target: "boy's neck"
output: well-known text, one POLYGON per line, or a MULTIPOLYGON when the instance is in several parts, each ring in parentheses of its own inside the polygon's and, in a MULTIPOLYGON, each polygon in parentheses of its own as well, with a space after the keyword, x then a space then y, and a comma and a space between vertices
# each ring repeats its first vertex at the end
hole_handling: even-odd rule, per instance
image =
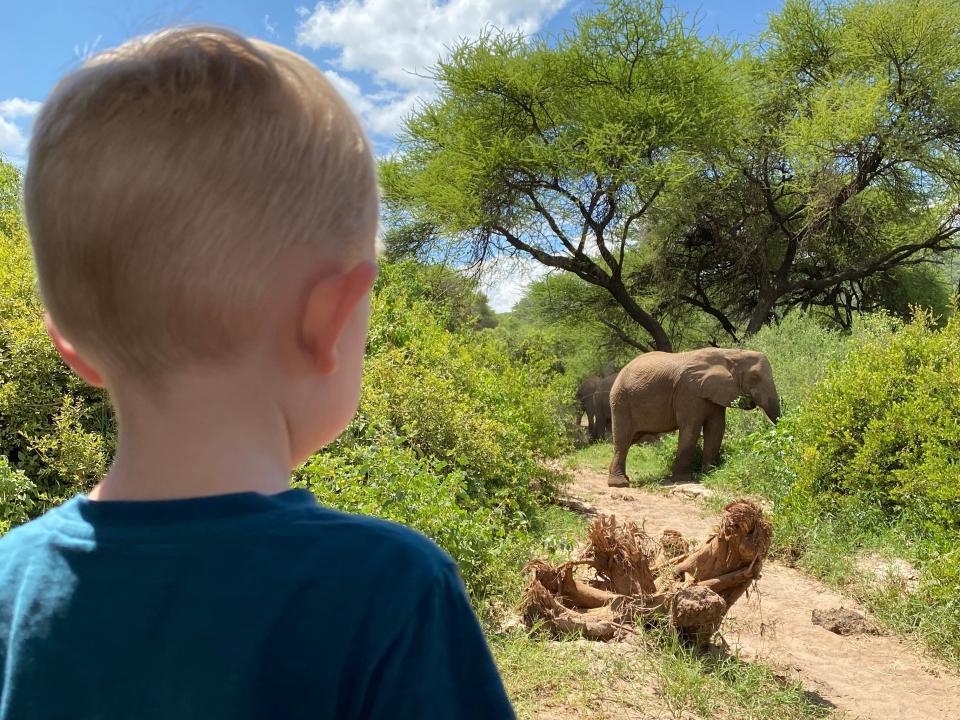
POLYGON ((274 494, 288 489, 290 461, 289 437, 283 412, 265 388, 223 372, 220 377, 196 376, 181 378, 158 397, 111 392, 117 411, 119 431, 116 456, 108 473, 89 495, 92 500, 154 500, 199 497, 242 492, 274 494))

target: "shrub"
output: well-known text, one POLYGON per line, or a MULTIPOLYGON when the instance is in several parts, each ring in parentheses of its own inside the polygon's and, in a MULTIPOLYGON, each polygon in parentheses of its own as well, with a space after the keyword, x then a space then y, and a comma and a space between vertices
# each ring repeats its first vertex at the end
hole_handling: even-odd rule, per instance
POLYGON ((566 387, 548 353, 531 353, 523 364, 512 358, 506 345, 494 335, 466 330, 451 332, 445 306, 423 289, 416 263, 384 267, 373 304, 363 391, 357 418, 344 435, 301 468, 296 477, 327 504, 350 511, 360 511, 400 521, 424 532, 446 549, 459 564, 472 595, 477 601, 492 594, 516 573, 528 545, 530 531, 539 526, 539 499, 553 490, 557 477, 540 460, 562 454, 567 448, 559 411, 566 387))
POLYGON ((882 316, 868 320, 851 335, 819 335, 819 330, 800 327, 789 338, 773 331, 757 338, 770 352, 779 385, 783 386, 786 413, 775 429, 764 428, 739 436, 725 465, 710 478, 712 482, 740 492, 760 493, 774 500, 774 550, 783 557, 830 581, 847 582, 857 574, 854 559, 865 548, 902 556, 919 566, 920 586, 914 593, 892 586, 862 585, 855 591, 891 627, 920 636, 945 657, 960 661, 960 468, 960 320, 955 316, 938 329, 931 314, 920 312, 906 326, 882 316))
POLYGON ((890 520, 906 520, 919 536, 934 540, 960 541, 960 463, 956 454, 960 446, 960 322, 952 318, 941 331, 934 328, 929 314, 918 314, 915 319, 892 337, 866 342, 833 367, 805 404, 796 421, 796 447, 788 462, 797 477, 798 492, 810 492, 822 498, 821 502, 844 502, 851 498, 878 507, 890 520))
POLYGON ((102 472, 112 445, 112 417, 108 402, 101 392, 86 385, 73 375, 58 357, 45 331, 26 231, 19 205, 19 173, 11 166, 0 162, 0 450, 10 466, 31 479, 31 512, 38 513, 61 500, 87 488, 102 472))
POLYGON ((12 467, 5 456, 0 455, 0 534, 4 533, 13 527, 26 521, 30 518, 33 505, 33 484, 22 471, 12 467))

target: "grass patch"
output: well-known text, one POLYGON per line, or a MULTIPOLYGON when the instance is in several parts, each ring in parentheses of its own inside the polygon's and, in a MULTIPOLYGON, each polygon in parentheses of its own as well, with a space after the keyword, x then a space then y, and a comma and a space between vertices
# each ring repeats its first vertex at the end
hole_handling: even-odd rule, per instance
POLYGON ((551 505, 544 508, 540 515, 540 519, 542 530, 538 537, 543 556, 552 560, 563 561, 569 558, 578 543, 584 539, 588 522, 585 518, 572 511, 556 506, 551 505))
MULTIPOLYGON (((670 476, 672 463, 676 450, 676 434, 663 437, 659 443, 635 445, 630 448, 627 459, 627 471, 633 486, 659 485, 663 479, 670 476)), ((613 445, 609 442, 597 442, 579 449, 570 456, 569 463, 574 467, 582 467, 605 474, 613 454, 613 445)))
POLYGON ((832 713, 824 701, 807 693, 799 683, 787 682, 763 665, 745 662, 736 657, 721 653, 701 653, 681 644, 672 633, 656 632, 647 644, 650 670, 654 676, 658 693, 671 717, 679 719, 694 715, 706 718, 741 718, 748 720, 774 717, 788 720, 829 717, 832 713))
POLYGON ((548 710, 574 710, 573 716, 590 717, 589 710, 592 700, 602 693, 603 681, 593 670, 588 656, 574 643, 556 643, 528 636, 522 633, 490 638, 491 648, 510 697, 519 718, 533 718, 548 710))
POLYGON ((680 643, 669 633, 650 631, 638 644, 596 643, 573 639, 557 642, 522 633, 491 638, 493 652, 519 717, 612 718, 634 716, 681 719, 695 717, 707 720, 759 720, 774 717, 787 720, 808 720, 831 717, 830 709, 796 683, 786 682, 765 666, 743 662, 736 657, 700 653, 680 643))

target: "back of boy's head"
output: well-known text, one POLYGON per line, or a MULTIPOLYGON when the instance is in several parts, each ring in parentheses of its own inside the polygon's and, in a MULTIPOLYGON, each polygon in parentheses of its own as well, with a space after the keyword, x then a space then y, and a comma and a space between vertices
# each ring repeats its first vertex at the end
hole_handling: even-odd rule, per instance
POLYGON ((357 244, 369 241, 360 234, 376 215, 376 173, 370 146, 355 116, 319 71, 302 58, 286 50, 210 27, 162 31, 99 55, 59 82, 36 119, 25 182, 25 204, 43 298, 59 330, 78 347, 90 350, 108 366, 147 378, 183 362, 221 359, 237 352, 257 329, 278 267, 298 249, 338 264, 359 256, 357 244))

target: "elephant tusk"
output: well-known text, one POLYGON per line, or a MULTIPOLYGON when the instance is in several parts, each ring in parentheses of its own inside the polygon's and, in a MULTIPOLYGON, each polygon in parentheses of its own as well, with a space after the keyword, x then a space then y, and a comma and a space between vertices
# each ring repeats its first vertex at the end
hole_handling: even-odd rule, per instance
POLYGON ((761 413, 763 417, 772 427, 776 427, 776 423, 767 415, 766 411, 765 411, 761 409, 761 413))

